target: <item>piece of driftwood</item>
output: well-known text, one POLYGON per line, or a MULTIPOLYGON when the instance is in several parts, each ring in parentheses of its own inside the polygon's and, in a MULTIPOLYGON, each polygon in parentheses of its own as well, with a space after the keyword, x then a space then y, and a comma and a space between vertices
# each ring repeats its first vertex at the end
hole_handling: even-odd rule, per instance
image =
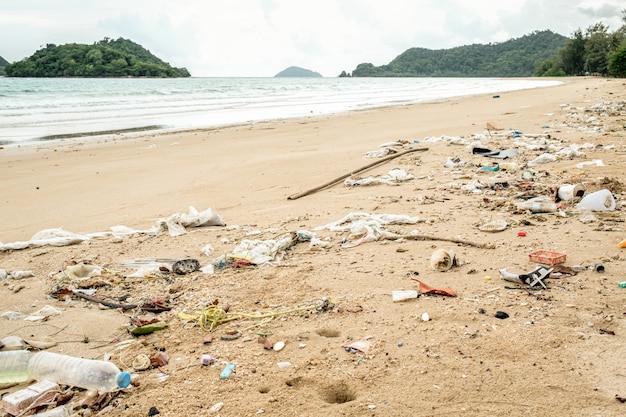
POLYGON ((347 174, 345 174, 328 182, 321 185, 300 193, 294 194, 288 197, 288 200, 294 200, 314 193, 323 189, 331 186, 351 176, 352 175, 357 174, 396 158, 413 152, 420 151, 425 151, 429 148, 414 148, 405 151, 390 155, 360 168, 347 174))
POLYGON ((137 308, 138 306, 134 304, 122 304, 109 301, 100 299, 80 292, 74 292, 74 295, 87 300, 101 304, 114 309, 120 308, 123 310, 128 310, 137 308))
POLYGON ((465 245, 486 249, 494 249, 496 245, 489 243, 490 244, 483 243, 479 243, 462 239, 454 238, 448 238, 429 235, 417 234, 419 235, 398 235, 394 236, 384 237, 384 239, 401 239, 423 241, 445 241, 465 245))

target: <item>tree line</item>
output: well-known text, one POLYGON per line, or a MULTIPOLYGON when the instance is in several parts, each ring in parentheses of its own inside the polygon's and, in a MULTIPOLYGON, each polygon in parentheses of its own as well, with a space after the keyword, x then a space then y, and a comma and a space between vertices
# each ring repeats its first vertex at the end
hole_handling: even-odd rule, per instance
POLYGON ((189 77, 190 75, 186 68, 175 68, 160 59, 141 46, 130 40, 119 38, 115 40, 106 38, 91 45, 73 43, 58 46, 54 44, 48 44, 29 57, 7 65, 3 68, 7 76, 14 77, 157 77, 189 77))
POLYGON ((537 63, 535 75, 540 76, 569 76, 591 74, 616 77, 626 77, 626 9, 622 9, 622 16, 623 26, 611 33, 608 27, 602 23, 597 23, 587 28, 584 32, 579 29, 575 31, 556 55, 537 63))
POLYGON ((537 31, 519 38, 500 43, 466 45, 449 49, 433 50, 422 48, 410 48, 386 65, 376 66, 370 63, 359 64, 350 75, 344 71, 339 76, 368 77, 520 77, 543 76, 572 76, 590 74, 617 77, 626 77, 626 8, 622 12, 623 25, 616 31, 610 32, 608 27, 601 23, 593 25, 583 32, 580 28, 569 38, 550 31, 537 31))

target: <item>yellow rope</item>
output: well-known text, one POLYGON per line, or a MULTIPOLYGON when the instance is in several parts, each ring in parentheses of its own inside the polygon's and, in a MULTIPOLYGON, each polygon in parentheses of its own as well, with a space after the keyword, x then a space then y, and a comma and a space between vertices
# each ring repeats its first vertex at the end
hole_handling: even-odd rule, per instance
POLYGON ((197 320, 199 326, 204 330, 213 331, 219 325, 236 320, 247 319, 261 320, 262 321, 242 330, 246 330, 267 323, 277 316, 310 310, 324 310, 328 308, 329 302, 321 300, 305 306, 291 308, 286 310, 254 313, 235 313, 227 312, 219 306, 215 305, 208 306, 200 313, 193 315, 187 315, 183 313, 179 313, 179 317, 185 319, 192 319, 197 320))

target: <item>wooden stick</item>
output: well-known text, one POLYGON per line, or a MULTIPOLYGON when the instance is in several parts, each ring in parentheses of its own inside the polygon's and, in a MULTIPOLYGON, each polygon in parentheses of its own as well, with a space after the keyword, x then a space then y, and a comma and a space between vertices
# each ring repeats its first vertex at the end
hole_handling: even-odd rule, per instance
POLYGON ((438 241, 446 241, 466 245, 487 249, 494 249, 496 245, 492 244, 486 244, 469 241, 461 239, 440 237, 429 235, 421 235, 399 235, 395 236, 383 237, 385 239, 393 239, 393 240, 401 238, 409 240, 424 241, 431 241, 429 240, 438 241))
POLYGON ((74 295, 87 300, 101 304, 114 309, 120 308, 123 310, 128 310, 137 308, 139 306, 132 304, 121 304, 108 301, 97 298, 80 292, 74 292, 74 295))
POLYGON ((355 174, 359 173, 376 166, 384 163, 388 161, 407 154, 412 152, 421 151, 425 151, 429 148, 414 148, 385 157, 349 173, 341 176, 326 183, 303 192, 292 195, 288 197, 288 200, 294 200, 316 192, 335 184, 355 174))

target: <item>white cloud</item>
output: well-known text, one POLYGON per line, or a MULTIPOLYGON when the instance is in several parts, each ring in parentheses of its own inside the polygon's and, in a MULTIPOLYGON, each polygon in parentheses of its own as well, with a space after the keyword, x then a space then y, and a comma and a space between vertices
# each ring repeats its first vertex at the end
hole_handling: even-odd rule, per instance
POLYGON ((87 2, 83 0, 57 0, 53 2, 30 0, 10 1, 0 0, 0 37, 12 40, 3 44, 0 55, 11 62, 28 56, 47 43, 92 43, 106 37, 114 38, 123 37, 135 41, 172 65, 187 67, 194 76, 271 76, 291 65, 301 66, 321 73, 325 76, 336 76, 343 70, 350 72, 361 62, 384 65, 412 46, 439 49, 474 43, 500 42, 538 30, 549 29, 569 37, 576 29, 584 29, 600 21, 615 30, 621 26, 621 12, 625 7, 622 0, 585 1, 559 0, 480 0, 471 2, 460 0, 320 0, 237 0, 220 2, 207 0, 109 0, 105 2, 87 2))

